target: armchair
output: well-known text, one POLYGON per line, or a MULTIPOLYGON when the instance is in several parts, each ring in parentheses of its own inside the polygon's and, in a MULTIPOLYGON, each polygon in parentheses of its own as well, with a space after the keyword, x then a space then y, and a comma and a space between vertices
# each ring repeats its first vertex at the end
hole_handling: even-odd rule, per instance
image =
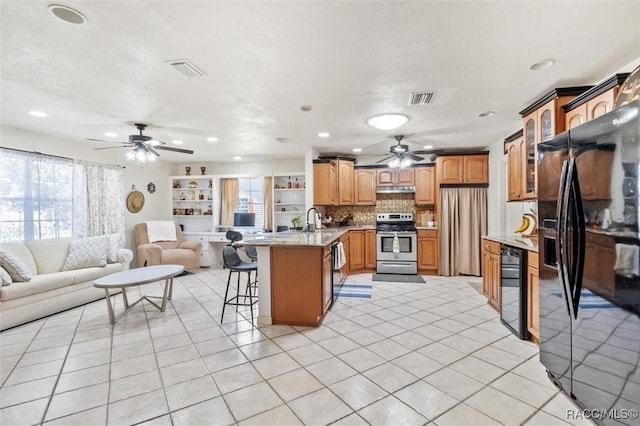
POLYGON ((163 264, 174 264, 183 265, 185 270, 196 269, 200 267, 200 263, 201 243, 197 241, 184 241, 183 235, 179 226, 175 223, 176 231, 176 241, 157 241, 150 244, 146 223, 139 223, 134 226, 137 249, 137 262, 139 267, 163 264))

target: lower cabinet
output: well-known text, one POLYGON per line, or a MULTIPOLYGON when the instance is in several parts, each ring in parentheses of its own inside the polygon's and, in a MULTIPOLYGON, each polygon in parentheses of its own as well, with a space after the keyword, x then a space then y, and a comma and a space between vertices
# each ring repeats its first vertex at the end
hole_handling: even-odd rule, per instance
POLYGON ((482 260, 483 282, 483 293, 487 298, 489 304, 499 311, 500 309, 500 280, 501 276, 500 269, 500 251, 501 243, 483 239, 482 245, 483 249, 482 260))
POLYGON ((341 283, 345 281, 348 274, 349 274, 350 256, 351 251, 350 246, 350 230, 340 237, 340 241, 343 245, 346 258, 346 262, 344 266, 340 269, 340 277, 341 283))
POLYGON ((539 344, 539 284, 538 253, 532 251, 528 251, 527 284, 527 324, 528 330, 531 335, 531 340, 539 344))
POLYGON ((364 271, 366 261, 365 260, 365 230, 352 230, 348 232, 349 236, 349 254, 348 258, 349 262, 349 272, 364 271))
POLYGON ((330 306, 332 301, 333 295, 333 288, 332 277, 333 273, 331 253, 331 248, 330 245, 327 251, 326 247, 323 252, 322 265, 322 291, 323 309, 323 313, 326 313, 330 306))
POLYGON ((417 266, 419 274, 428 275, 438 275, 439 255, 439 249, 438 230, 418 230, 417 235, 417 266))
POLYGON ((365 244, 364 248, 365 254, 365 269, 369 271, 375 271, 377 267, 377 263, 376 259, 377 255, 376 238, 376 230, 372 229, 368 230, 365 230, 365 244))

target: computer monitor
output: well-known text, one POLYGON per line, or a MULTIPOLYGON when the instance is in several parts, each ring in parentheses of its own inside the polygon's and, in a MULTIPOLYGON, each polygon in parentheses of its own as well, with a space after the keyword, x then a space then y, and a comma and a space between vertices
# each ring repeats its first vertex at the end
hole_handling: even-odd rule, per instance
POLYGON ((255 213, 237 213, 237 211, 234 215, 234 227, 255 227, 255 213))

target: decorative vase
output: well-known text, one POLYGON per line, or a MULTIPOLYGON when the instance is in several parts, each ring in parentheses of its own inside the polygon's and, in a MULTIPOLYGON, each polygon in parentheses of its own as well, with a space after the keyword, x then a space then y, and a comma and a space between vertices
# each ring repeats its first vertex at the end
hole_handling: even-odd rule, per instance
POLYGON ((200 167, 201 173, 201 175, 205 175, 206 169, 206 167, 200 167))
POLYGON ((187 166, 185 167, 186 175, 189 176, 190 176, 191 168, 192 167, 187 166))

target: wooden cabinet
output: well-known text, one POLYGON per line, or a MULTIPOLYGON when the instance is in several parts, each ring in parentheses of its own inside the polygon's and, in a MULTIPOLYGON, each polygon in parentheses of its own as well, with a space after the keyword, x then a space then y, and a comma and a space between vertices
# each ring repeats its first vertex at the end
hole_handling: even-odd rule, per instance
POLYGON ((536 145, 529 140, 529 144, 523 136, 523 131, 519 130, 505 139, 505 150, 507 157, 507 184, 508 190, 507 197, 508 201, 520 201, 528 199, 535 198, 536 178, 536 145))
POLYGON ((396 185, 405 186, 413 186, 415 183, 414 168, 384 168, 380 169, 376 169, 376 186, 392 186, 396 185))
POLYGON ((349 233, 349 273, 364 271, 365 267, 365 230, 351 230, 349 233))
POLYGON ((322 159, 320 160, 314 160, 313 168, 314 180, 314 205, 354 205, 355 200, 354 191, 354 160, 332 159, 322 159))
POLYGON ((338 205, 354 205, 355 200, 354 193, 354 161, 338 159, 338 164, 338 205))
POLYGON ((472 184, 479 184, 488 183, 488 155, 483 154, 477 155, 445 156, 439 156, 437 159, 438 180, 440 184, 461 184, 465 183, 472 184))
POLYGON ((419 274, 430 275, 438 275, 439 255, 439 247, 438 230, 418 230, 417 235, 417 265, 419 274))
POLYGON ((418 205, 431 205, 435 204, 436 197, 435 182, 435 167, 416 167, 414 171, 415 177, 415 203, 418 205))
POLYGON ((500 267, 500 250, 501 244, 497 242, 491 241, 483 238, 482 243, 483 250, 482 255, 483 289, 483 293, 487 298, 489 304, 499 311, 500 309, 500 280, 501 276, 500 267))
POLYGON ((507 197, 508 201, 517 201, 522 198, 523 188, 522 158, 521 151, 521 146, 520 142, 524 140, 521 137, 520 139, 506 143, 505 147, 507 158, 507 186, 508 190, 507 197))
POLYGON ((346 258, 345 260, 346 262, 344 266, 340 270, 340 282, 344 282, 346 278, 349 273, 350 258, 351 254, 350 243, 350 232, 347 232, 341 236, 339 241, 343 243, 344 250, 346 258))
POLYGON ((313 183, 314 205, 337 205, 337 160, 326 160, 328 161, 314 162, 313 167, 313 183))
POLYGON ((355 185, 355 205, 376 205, 376 169, 355 169, 354 175, 355 185))
POLYGON ((527 327, 533 341, 539 344, 539 284, 538 253, 532 251, 528 251, 527 286, 527 327))
POLYGON ((333 272, 331 254, 331 249, 324 251, 322 262, 322 295, 323 313, 326 313, 330 306, 332 302, 333 296, 333 285, 332 280, 333 272))
POLYGON ((620 73, 615 75, 586 91, 563 105, 562 108, 565 112, 565 128, 568 130, 611 111, 620 88, 630 73, 620 73))
POLYGON ((364 249, 365 253, 365 270, 375 271, 377 267, 377 263, 376 259, 377 255, 376 238, 376 232, 373 228, 369 230, 365 230, 365 245, 364 249))

